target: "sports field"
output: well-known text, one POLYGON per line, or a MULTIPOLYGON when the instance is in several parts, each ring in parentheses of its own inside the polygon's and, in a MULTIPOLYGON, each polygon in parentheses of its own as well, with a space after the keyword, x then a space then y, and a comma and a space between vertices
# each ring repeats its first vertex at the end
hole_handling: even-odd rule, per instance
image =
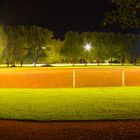
POLYGON ((75 82, 75 87, 109 87, 124 86, 122 85, 129 86, 140 86, 140 69, 138 68, 123 68, 120 67, 116 68, 67 68, 18 68, 0 69, 0 88, 72 88, 74 83, 72 82, 75 82))
POLYGON ((111 139, 131 139, 139 139, 140 135, 139 131, 140 125, 139 121, 140 117, 140 71, 139 67, 112 67, 80 68, 10 68, 6 69, 4 68, 0 69, 0 139, 14 140, 23 139, 41 139, 61 139, 65 140, 72 139, 111 139), (35 122, 37 121, 44 121, 42 122, 35 122), (25 120, 27 121, 20 121, 25 120))
POLYGON ((111 120, 140 119, 140 87, 116 87, 112 88, 83 88, 61 89, 0 89, 0 119, 9 119, 30 120, 49 121, 56 120, 54 121, 75 120, 73 121, 82 120, 111 120))

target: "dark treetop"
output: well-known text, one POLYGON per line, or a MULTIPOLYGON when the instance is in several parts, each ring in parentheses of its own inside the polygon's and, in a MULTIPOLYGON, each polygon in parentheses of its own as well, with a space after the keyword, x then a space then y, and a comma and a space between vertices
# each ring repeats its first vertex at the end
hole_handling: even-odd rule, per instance
POLYGON ((80 32, 87 31, 106 31, 110 32, 113 31, 117 32, 121 30, 117 25, 113 25, 103 26, 100 24, 104 17, 104 13, 109 9, 113 8, 112 5, 107 2, 107 0, 0 0, 0 23, 1 23, 5 25, 15 25, 20 24, 29 25, 33 25, 33 24, 48 28, 54 31, 54 33, 56 37, 63 38, 64 35, 67 31, 72 30, 80 32))

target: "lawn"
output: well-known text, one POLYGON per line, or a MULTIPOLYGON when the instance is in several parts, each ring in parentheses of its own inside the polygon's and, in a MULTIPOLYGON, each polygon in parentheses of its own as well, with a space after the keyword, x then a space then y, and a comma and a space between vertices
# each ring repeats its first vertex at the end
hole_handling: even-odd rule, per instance
POLYGON ((85 67, 85 64, 75 64, 74 66, 71 64, 52 64, 49 66, 44 66, 40 64, 39 64, 35 67, 34 68, 33 64, 23 64, 23 67, 19 67, 21 66, 17 64, 16 67, 8 67, 7 69, 7 66, 2 64, 0 64, 0 72, 2 69, 2 71, 4 70, 6 71, 9 70, 7 71, 12 70, 18 70, 22 71, 20 70, 33 69, 41 69, 39 68, 46 69, 87 69, 88 67, 88 69, 92 68, 90 69, 95 68, 140 68, 140 63, 136 63, 138 64, 135 66, 132 64, 124 64, 122 67, 122 64, 118 63, 112 63, 111 67, 110 64, 102 63, 98 66, 99 65, 95 63, 93 64, 87 64, 85 67))
POLYGON ((109 120, 132 119, 140 119, 140 87, 119 87, 115 88, 90 88, 68 89, 0 89, 0 119, 9 119, 30 120, 46 121, 55 120, 109 120))

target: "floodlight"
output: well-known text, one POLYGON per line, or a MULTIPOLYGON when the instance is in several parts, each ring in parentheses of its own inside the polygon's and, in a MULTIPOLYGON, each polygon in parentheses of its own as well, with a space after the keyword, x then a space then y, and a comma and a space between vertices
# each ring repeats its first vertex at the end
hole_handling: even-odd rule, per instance
POLYGON ((84 50, 90 51, 92 47, 91 44, 86 44, 84 48, 86 49, 84 50))

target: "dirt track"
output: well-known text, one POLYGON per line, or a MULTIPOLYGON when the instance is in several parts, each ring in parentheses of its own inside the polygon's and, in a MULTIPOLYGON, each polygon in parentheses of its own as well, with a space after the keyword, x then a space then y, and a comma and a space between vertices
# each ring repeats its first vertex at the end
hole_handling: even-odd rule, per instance
POLYGON ((1 120, 0 123, 0 140, 140 140, 140 121, 109 121, 89 122, 33 122, 17 121, 13 121, 1 120))
MULTIPOLYGON (((35 69, 8 69, 0 70, 0 88, 71 88, 73 85, 73 69, 51 69, 41 68, 37 68, 35 69)), ((76 80, 75 78, 76 83, 76 87, 87 87, 116 86, 122 86, 122 69, 106 69, 102 68, 104 69, 76 69, 75 74, 76 80)), ((128 86, 140 86, 140 69, 135 69, 131 68, 129 69, 125 69, 125 85, 128 86)))

